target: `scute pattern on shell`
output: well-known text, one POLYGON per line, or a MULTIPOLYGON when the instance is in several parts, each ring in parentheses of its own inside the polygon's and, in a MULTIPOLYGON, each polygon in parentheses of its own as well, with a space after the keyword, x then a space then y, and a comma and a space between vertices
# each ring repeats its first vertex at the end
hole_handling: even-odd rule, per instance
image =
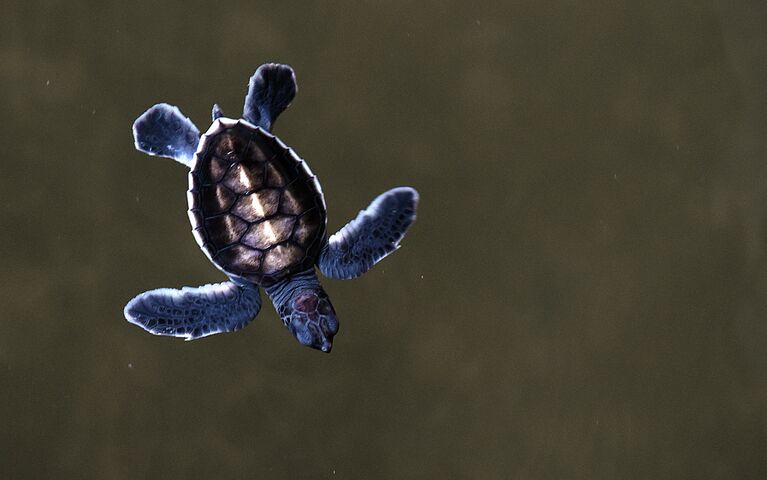
POLYGON ((276 137, 245 121, 221 118, 216 120, 201 140, 190 175, 190 188, 188 193, 189 213, 195 239, 212 262, 230 276, 240 277, 266 287, 285 277, 304 270, 314 265, 324 241, 326 232, 326 208, 320 185, 306 163, 276 137))

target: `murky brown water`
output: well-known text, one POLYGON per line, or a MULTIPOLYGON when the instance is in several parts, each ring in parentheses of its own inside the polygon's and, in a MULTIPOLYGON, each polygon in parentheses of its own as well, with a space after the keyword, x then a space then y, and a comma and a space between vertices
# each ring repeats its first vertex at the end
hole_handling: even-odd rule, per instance
POLYGON ((767 9, 762 2, 333 2, 237 2, 37 2, 5 0, 0 4, 0 148, 1 301, 0 309, 0 479, 455 478, 590 479, 767 478, 767 72, 767 9), (296 69, 301 91, 274 131, 309 161, 325 189, 333 231, 387 187, 415 185, 423 195, 418 220, 400 251, 358 281, 324 281, 342 322, 331 356, 298 346, 269 305, 246 330, 189 343, 149 335, 123 320, 122 307, 137 292, 161 286, 197 285, 223 279, 196 247, 185 212, 186 169, 170 160, 148 157, 132 149, 131 121, 155 101, 175 103, 204 130, 214 101, 231 114, 240 110, 247 78, 262 61, 290 62, 296 69))

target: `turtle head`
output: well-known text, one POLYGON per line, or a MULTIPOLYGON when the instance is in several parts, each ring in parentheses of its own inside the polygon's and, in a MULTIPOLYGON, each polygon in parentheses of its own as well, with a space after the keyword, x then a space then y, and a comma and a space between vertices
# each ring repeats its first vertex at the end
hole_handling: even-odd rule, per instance
POLYGON ((292 295, 285 309, 279 309, 283 322, 290 331, 301 344, 329 353, 332 348, 332 340, 338 329, 338 323, 335 312, 327 296, 320 286, 315 289, 302 290, 292 295))
POLYGON ((301 344, 326 352, 330 352, 333 338, 337 332, 339 326, 334 309, 327 295, 317 279, 314 268, 284 279, 265 289, 276 308, 284 324, 288 329, 301 344))

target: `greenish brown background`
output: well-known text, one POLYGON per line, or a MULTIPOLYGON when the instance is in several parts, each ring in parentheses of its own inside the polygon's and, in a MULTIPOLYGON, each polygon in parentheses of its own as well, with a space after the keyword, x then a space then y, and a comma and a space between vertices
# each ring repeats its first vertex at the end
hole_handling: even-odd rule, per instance
POLYGON ((767 478, 767 12, 764 2, 573 1, 103 2, 2 0, 0 4, 0 229, 0 479, 251 479, 255 478, 698 479, 767 478), (122 307, 134 295, 149 288, 200 284, 223 279, 195 246, 185 212, 186 171, 180 164, 134 151, 130 128, 134 118, 159 100, 176 104, 204 130, 214 101, 235 117, 240 111, 248 77, 264 60, 291 63, 298 73, 299 94, 274 131, 308 160, 326 190, 332 232, 391 185, 414 185, 422 194, 419 217, 400 250, 358 281, 324 281, 339 314, 341 330, 330 356, 298 346, 269 305, 245 331, 189 342, 151 336, 123 320, 122 307))

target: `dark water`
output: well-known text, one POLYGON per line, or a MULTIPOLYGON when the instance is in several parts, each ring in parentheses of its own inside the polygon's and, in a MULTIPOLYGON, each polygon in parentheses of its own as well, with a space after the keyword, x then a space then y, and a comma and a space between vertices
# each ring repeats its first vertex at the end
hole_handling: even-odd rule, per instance
POLYGON ((2 0, 0 11, 1 198, 0 355, 0 478, 134 479, 139 478, 499 478, 544 479, 767 478, 767 37, 763 2, 300 2, 29 2, 2 0), (323 281, 340 315, 341 331, 330 356, 298 346, 268 305, 246 330, 193 342, 151 336, 123 320, 122 307, 135 293, 161 286, 197 285, 224 279, 196 247, 185 212, 186 169, 170 160, 146 157, 133 149, 130 127, 135 117, 158 100, 177 104, 204 130, 214 101, 232 115, 240 110, 247 78, 262 61, 290 62, 297 71, 300 93, 274 131, 306 158, 323 183, 334 231, 380 192, 394 185, 415 185, 423 195, 418 220, 399 251, 358 281, 323 281))

